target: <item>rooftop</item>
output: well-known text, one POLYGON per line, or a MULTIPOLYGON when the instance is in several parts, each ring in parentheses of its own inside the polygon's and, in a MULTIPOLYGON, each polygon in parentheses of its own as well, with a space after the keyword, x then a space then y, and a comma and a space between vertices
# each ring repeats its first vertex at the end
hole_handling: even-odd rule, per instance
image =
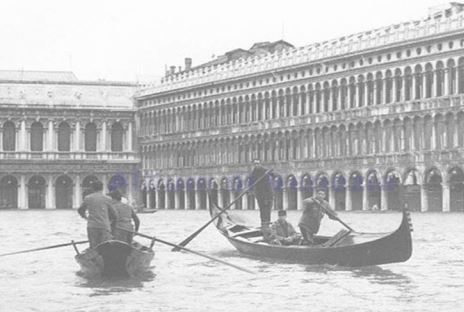
MULTIPOLYGON (((451 2, 446 5, 430 8, 426 18, 404 22, 324 41, 310 44, 305 46, 285 49, 267 53, 255 53, 234 59, 227 60, 224 56, 218 57, 225 61, 208 63, 195 67, 188 71, 184 71, 164 77, 160 82, 141 85, 137 96, 142 97, 192 86, 269 70, 311 62, 320 62, 325 59, 376 48, 410 40, 416 40, 422 38, 464 29, 464 3, 451 2)), ((261 46, 269 44, 268 42, 256 43, 248 52, 254 50, 260 50, 261 46)))
POLYGON ((6 70, 0 70, 0 81, 37 81, 60 82, 74 82, 78 80, 74 73, 70 71, 44 71, 6 70))

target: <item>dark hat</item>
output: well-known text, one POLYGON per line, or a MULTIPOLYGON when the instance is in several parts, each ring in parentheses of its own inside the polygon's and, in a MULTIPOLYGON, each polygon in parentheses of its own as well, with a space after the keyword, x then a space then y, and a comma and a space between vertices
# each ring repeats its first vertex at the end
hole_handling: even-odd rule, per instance
POLYGON ((278 212, 278 216, 286 216, 287 214, 285 210, 279 210, 278 212))

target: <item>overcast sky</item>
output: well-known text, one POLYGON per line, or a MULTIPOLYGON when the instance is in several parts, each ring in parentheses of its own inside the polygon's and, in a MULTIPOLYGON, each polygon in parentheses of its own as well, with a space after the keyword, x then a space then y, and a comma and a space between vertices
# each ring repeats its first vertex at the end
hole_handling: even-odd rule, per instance
POLYGON ((429 7, 447 3, 441 0, 338 0, 326 1, 292 0, 281 1, 273 0, 183 0, 158 1, 126 0, 99 1, 95 0, 63 1, 42 0, 38 1, 0 0, 0 69, 49 70, 72 70, 80 79, 91 80, 102 79, 127 81, 153 79, 162 75, 166 65, 183 65, 184 57, 193 57, 193 66, 209 60, 214 56, 236 48, 249 48, 254 42, 284 39, 298 47, 316 42, 409 20, 419 19, 427 16, 429 7))

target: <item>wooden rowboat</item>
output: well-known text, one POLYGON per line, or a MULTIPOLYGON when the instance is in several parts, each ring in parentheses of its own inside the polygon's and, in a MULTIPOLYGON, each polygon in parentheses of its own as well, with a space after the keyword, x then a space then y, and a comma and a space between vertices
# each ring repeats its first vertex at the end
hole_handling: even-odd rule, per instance
MULTIPOLYGON (((411 235, 412 227, 409 212, 404 209, 401 224, 395 231, 388 233, 365 233, 342 231, 333 237, 321 236, 315 236, 316 245, 307 246, 293 245, 289 246, 271 245, 265 242, 260 228, 243 225, 233 216, 224 212, 215 221, 216 226, 220 233, 240 252, 246 255, 260 258, 275 259, 287 262, 293 262, 305 264, 325 264, 356 267, 408 261, 412 253, 412 240, 411 235)), ((211 204, 210 214, 213 219, 221 210, 211 204)))
POLYGON ((154 257, 154 252, 152 246, 148 247, 142 245, 136 242, 129 244, 125 242, 116 240, 111 240, 102 243, 92 249, 87 249, 80 253, 75 248, 78 253, 75 257, 81 268, 82 275, 89 277, 103 276, 106 277, 132 277, 149 270, 151 261, 154 257))

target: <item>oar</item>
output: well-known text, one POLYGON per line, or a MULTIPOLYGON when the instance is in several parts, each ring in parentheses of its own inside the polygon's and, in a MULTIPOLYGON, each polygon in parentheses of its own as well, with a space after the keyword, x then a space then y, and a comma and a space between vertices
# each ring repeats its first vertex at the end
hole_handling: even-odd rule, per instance
POLYGON ((44 247, 26 250, 21 251, 13 252, 8 253, 0 254, 0 257, 11 255, 26 253, 37 251, 50 249, 63 247, 72 245, 77 244, 81 244, 88 243, 88 241, 76 241, 78 242, 74 242, 68 243, 55 245, 44 247))
MULTIPOLYGON (((185 246, 192 240, 208 226, 216 220, 223 213, 233 205, 260 181, 269 174, 272 170, 273 169, 269 169, 258 179, 251 185, 238 195, 236 199, 229 204, 229 205, 222 209, 219 210, 221 210, 217 215, 212 218, 195 232, 178 244, 180 246, 185 246)), ((179 251, 180 249, 176 247, 171 250, 173 251, 179 251)))
POLYGON ((317 200, 314 200, 326 213, 339 222, 346 227, 349 231, 353 232, 357 232, 356 231, 339 218, 339 217, 332 213, 332 211, 327 209, 317 200))
POLYGON ((216 258, 202 253, 198 252, 170 242, 154 237, 144 234, 138 232, 134 232, 130 231, 133 235, 137 235, 148 239, 162 243, 169 246, 178 248, 180 249, 191 253, 211 260, 230 266, 237 269, 248 273, 255 274, 255 272, 253 272, 244 268, 216 258))

